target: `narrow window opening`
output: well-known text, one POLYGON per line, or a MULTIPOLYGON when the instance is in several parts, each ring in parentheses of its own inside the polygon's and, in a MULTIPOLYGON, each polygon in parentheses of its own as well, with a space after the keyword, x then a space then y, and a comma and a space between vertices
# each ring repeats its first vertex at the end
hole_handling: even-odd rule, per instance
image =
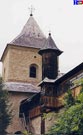
POLYGON ((30 69, 30 77, 36 78, 36 67, 35 66, 31 66, 30 69))

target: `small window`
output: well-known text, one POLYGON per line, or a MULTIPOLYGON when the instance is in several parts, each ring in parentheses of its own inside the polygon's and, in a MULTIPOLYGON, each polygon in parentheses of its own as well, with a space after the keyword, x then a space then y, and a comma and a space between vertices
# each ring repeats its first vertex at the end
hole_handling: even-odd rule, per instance
POLYGON ((30 65, 30 77, 36 78, 36 67, 32 65, 31 67, 30 65))

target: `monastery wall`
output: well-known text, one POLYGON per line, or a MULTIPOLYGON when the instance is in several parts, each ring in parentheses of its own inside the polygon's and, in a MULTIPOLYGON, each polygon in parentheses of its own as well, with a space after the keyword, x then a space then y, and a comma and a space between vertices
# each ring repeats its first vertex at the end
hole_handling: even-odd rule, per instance
MULTIPOLYGON (((48 113, 45 119, 45 133, 47 134, 49 130, 54 123, 57 118, 57 114, 54 113, 56 112, 50 112, 52 113, 48 113)), ((40 135, 41 133, 41 116, 40 116, 36 118, 35 118, 31 121, 32 129, 32 130, 34 134, 35 135, 40 135)))
POLYGON ((40 135, 41 129, 41 117, 40 116, 36 118, 35 118, 31 121, 32 129, 31 131, 35 134, 33 135, 40 135))
POLYGON ((10 132, 11 134, 17 132, 15 131, 20 131, 24 130, 24 127, 22 123, 20 118, 19 117, 19 109, 21 101, 25 99, 30 96, 29 92, 28 94, 24 93, 18 93, 20 92, 16 93, 18 92, 13 92, 11 93, 10 91, 10 99, 9 100, 11 104, 11 109, 13 110, 12 113, 13 117, 12 115, 12 120, 10 125, 9 126, 7 130, 9 134, 10 132))
POLYGON ((11 55, 7 54, 8 55, 8 59, 6 56, 6 61, 5 59, 3 64, 4 66, 7 65, 5 68, 7 67, 10 70, 6 73, 8 73, 8 77, 7 74, 5 78, 4 76, 5 80, 4 78, 5 81, 20 82, 24 82, 39 83, 41 81, 42 75, 42 62, 41 57, 38 53, 38 49, 31 48, 19 47, 11 46, 9 50, 10 50, 10 54, 11 55), (37 66, 37 76, 38 77, 34 78, 29 77, 29 75, 30 71, 29 71, 31 63, 32 64, 38 65, 37 66), (9 67, 8 65, 9 63, 9 67))
POLYGON ((7 49, 5 52, 3 59, 2 72, 2 74, 4 82, 6 82, 8 80, 9 76, 8 72, 9 74, 9 60, 10 54, 10 50, 7 49))

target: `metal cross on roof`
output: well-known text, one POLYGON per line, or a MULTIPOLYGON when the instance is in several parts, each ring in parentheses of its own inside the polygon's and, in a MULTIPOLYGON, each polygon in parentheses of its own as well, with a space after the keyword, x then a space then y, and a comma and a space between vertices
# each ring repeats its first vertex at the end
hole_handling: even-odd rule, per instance
POLYGON ((30 15, 31 16, 33 16, 33 11, 36 9, 31 5, 30 9, 29 7, 30 15))

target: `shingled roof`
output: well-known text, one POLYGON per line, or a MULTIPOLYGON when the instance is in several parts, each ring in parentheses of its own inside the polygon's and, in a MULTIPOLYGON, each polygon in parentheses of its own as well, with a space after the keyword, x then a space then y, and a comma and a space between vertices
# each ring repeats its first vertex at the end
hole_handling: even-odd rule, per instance
POLYGON ((56 51, 57 55, 59 55, 63 52, 60 50, 59 50, 51 36, 51 33, 49 33, 49 36, 46 41, 43 47, 40 49, 39 54, 41 54, 45 51, 48 50, 52 50, 56 51))
POLYGON ((23 28, 20 34, 11 42, 8 44, 19 46, 31 47, 36 48, 41 48, 42 46, 42 44, 43 46, 46 40, 46 38, 41 30, 39 26, 35 20, 33 16, 30 16, 27 22, 23 28))
POLYGON ((26 83, 14 82, 7 82, 5 83, 4 84, 4 89, 6 89, 11 92, 21 92, 25 93, 23 92, 28 93, 26 92, 33 93, 39 93, 40 91, 40 89, 39 88, 35 86, 30 83, 26 83))

